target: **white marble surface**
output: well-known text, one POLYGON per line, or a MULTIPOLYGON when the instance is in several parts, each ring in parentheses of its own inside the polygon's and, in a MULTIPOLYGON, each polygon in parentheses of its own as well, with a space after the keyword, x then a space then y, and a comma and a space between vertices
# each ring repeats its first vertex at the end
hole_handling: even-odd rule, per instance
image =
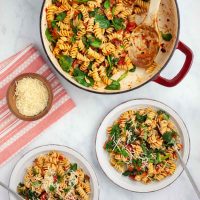
MULTIPOLYGON (((176 110, 184 120, 189 130, 191 139, 191 155, 189 161, 188 166, 200 189, 200 145, 200 125, 199 121, 200 109, 200 52, 200 28, 199 23, 200 11, 200 0, 186 1, 178 0, 181 17, 181 30, 180 39, 193 49, 194 55, 194 62, 191 71, 183 81, 177 86, 173 88, 165 88, 157 84, 152 82, 135 91, 119 95, 106 96, 88 93, 77 88, 68 83, 59 76, 63 84, 78 106, 69 114, 65 116, 50 128, 46 130, 43 134, 20 152, 17 156, 4 166, 0 168, 0 180, 8 184, 11 171, 18 159, 27 151, 37 146, 52 143, 67 145, 83 153, 94 166, 97 173, 101 189, 100 200, 137 200, 141 199, 146 200, 153 200, 157 199, 168 200, 172 200, 177 199, 182 200, 197 199, 195 194, 185 174, 182 174, 178 180, 170 186, 158 192, 146 194, 139 194, 126 191, 113 184, 102 172, 95 156, 95 135, 100 122, 108 111, 120 103, 127 100, 140 97, 153 98, 161 101, 167 104, 176 110)), ((30 43, 33 43, 44 53, 41 43, 39 31, 39 18, 42 0, 0 0, 0 61, 6 58, 24 47, 30 43)), ((182 54, 177 51, 168 66, 162 74, 168 77, 172 77, 180 68, 184 58, 182 54)), ((9 199, 6 191, 0 188, 0 200, 5 200, 9 199)))

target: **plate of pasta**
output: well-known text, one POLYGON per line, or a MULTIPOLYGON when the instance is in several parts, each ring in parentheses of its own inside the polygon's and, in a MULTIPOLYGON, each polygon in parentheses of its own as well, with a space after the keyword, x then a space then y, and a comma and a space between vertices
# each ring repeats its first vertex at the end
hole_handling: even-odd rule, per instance
POLYGON ((167 63, 176 47, 179 30, 179 20, 177 4, 174 0, 162 0, 158 16, 158 23, 161 41, 161 46, 157 57, 152 65, 145 68, 133 65, 128 53, 131 43, 131 34, 135 28, 142 23, 149 9, 150 0, 135 0, 131 5, 129 1, 114 0, 45 0, 42 7, 41 14, 41 37, 45 52, 55 68, 64 78, 80 88, 97 93, 116 93, 123 92, 140 87, 157 76, 162 69, 167 63))
POLYGON ((188 161, 190 150, 190 141, 187 129, 183 121, 175 111, 163 103, 154 100, 146 99, 136 99, 122 104, 113 109, 104 119, 99 128, 96 139, 96 152, 99 163, 102 169, 109 178, 116 184, 125 189, 136 192, 153 192, 164 188, 171 184, 179 177, 183 170, 179 162, 176 150, 179 151, 185 163, 188 161))
MULTIPOLYGON (((81 155, 77 152, 70 148, 65 146, 53 145, 46 145, 34 149, 30 151, 21 158, 18 162, 14 168, 10 178, 10 187, 25 199, 40 200, 49 200, 47 199, 56 200, 97 200, 99 197, 99 187, 97 178, 93 169, 86 159, 81 155)), ((10 195, 10 200, 15 200, 14 196, 10 195)))

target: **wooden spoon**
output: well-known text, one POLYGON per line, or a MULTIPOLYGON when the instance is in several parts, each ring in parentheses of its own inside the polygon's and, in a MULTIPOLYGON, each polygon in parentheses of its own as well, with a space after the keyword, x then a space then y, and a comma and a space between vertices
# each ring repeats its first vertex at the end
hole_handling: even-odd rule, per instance
POLYGON ((135 29, 134 30, 131 35, 131 42, 132 44, 128 51, 131 59, 133 63, 137 66, 146 68, 147 67, 151 65, 154 61, 159 51, 160 45, 160 38, 157 23, 157 16, 161 0, 151 0, 149 10, 147 15, 145 19, 141 25, 140 25, 135 29))

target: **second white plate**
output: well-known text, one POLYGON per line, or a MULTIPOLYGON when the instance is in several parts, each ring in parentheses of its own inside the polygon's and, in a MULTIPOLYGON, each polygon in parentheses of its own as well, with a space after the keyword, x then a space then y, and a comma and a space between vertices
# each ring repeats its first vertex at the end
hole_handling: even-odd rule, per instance
POLYGON ((188 131, 183 121, 175 111, 166 105, 160 102, 154 100, 146 99, 135 99, 137 100, 132 100, 119 105, 110 112, 104 119, 99 128, 96 139, 96 152, 99 163, 102 169, 107 176, 116 184, 125 189, 136 192, 151 192, 159 190, 168 186, 172 183, 179 177, 183 170, 179 162, 177 164, 177 168, 175 172, 172 176, 167 177, 163 180, 159 182, 154 182, 146 185, 139 182, 134 181, 128 178, 123 176, 118 172, 110 165, 108 153, 104 150, 103 146, 107 138, 106 131, 108 127, 112 125, 115 120, 124 112, 131 109, 137 109, 147 107, 152 107, 156 109, 160 109, 165 111, 170 114, 172 120, 175 124, 178 130, 183 146, 182 156, 185 163, 187 163, 189 157, 190 149, 190 141, 188 131))

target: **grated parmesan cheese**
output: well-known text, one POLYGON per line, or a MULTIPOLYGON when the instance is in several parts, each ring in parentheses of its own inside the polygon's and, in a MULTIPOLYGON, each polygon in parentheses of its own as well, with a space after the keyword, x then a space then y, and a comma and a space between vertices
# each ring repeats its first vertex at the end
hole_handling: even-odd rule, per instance
POLYGON ((16 97, 16 106, 20 113, 26 116, 34 116, 38 114, 43 111, 46 107, 48 102, 48 91, 45 85, 39 80, 35 78, 27 77, 28 78, 24 78, 16 82, 16 89, 15 93, 16 97))

